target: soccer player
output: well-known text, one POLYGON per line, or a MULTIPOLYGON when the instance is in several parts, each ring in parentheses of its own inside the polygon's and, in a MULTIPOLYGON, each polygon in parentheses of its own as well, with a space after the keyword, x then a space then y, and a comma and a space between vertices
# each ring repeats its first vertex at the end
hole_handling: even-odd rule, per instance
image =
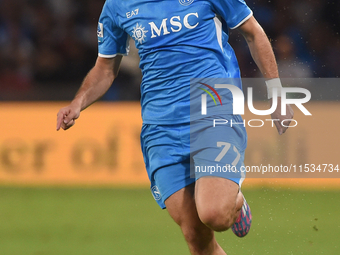
MULTIPOLYGON (((81 111, 100 98, 108 89, 117 75, 122 57, 128 53, 128 41, 132 36, 139 51, 141 68, 143 75, 141 87, 141 100, 143 125, 141 135, 141 143, 146 167, 151 184, 152 194, 161 208, 166 208, 173 219, 180 227, 190 250, 191 254, 211 254, 215 255, 226 254, 215 240, 214 231, 224 231, 231 228, 236 235, 242 237, 248 233, 251 222, 251 211, 240 190, 243 177, 231 178, 224 176, 208 176, 197 175, 194 179, 190 174, 190 159, 196 164, 206 164, 207 160, 205 155, 213 154, 216 148, 209 148, 198 151, 191 159, 190 147, 190 78, 240 78, 240 72, 234 52, 228 42, 228 29, 238 29, 244 36, 249 46, 252 56, 267 81, 269 99, 273 88, 281 89, 277 67, 271 46, 263 30, 253 16, 252 12, 243 0, 171 0, 157 1, 135 0, 107 0, 103 7, 98 26, 99 54, 95 65, 86 76, 79 90, 70 105, 61 109, 57 115, 57 131, 61 128, 65 130, 73 126, 81 111)), ((238 169, 242 165, 247 138, 245 130, 240 124, 237 128, 227 128, 220 138, 226 140, 225 144, 232 148, 225 155, 226 163, 231 165, 236 157, 238 169)), ((271 117, 279 120, 291 119, 293 114, 291 108, 287 105, 287 115, 283 117, 279 106, 271 117)), ((243 121, 239 116, 233 116, 228 107, 232 105, 232 99, 226 104, 226 115, 230 120, 243 121)), ((288 125, 282 126, 280 121, 275 121, 279 134, 285 133, 288 125)), ((197 138, 213 132, 208 128, 196 131, 197 138)))

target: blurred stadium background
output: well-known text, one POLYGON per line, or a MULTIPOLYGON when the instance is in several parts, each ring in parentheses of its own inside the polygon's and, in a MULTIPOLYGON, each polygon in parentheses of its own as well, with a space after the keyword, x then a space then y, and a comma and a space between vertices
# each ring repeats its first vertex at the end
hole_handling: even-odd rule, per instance
MULTIPOLYGON (((97 22, 104 0, 0 0, 0 232, 0 255, 119 254, 189 254, 178 227, 171 220, 166 211, 161 211, 151 196, 139 146, 139 133, 141 124, 139 102, 139 86, 141 75, 138 65, 138 54, 132 43, 130 56, 124 57, 119 76, 102 100, 83 112, 75 127, 67 132, 55 132, 55 120, 58 109, 72 99, 86 73, 93 65, 97 55, 97 22)), ((315 78, 312 82, 300 83, 312 92, 312 100, 307 106, 314 116, 306 117, 296 109, 297 128, 292 129, 280 138, 270 126, 259 129, 248 128, 249 141, 246 165, 270 164, 275 165, 340 164, 339 155, 340 138, 338 134, 340 107, 339 101, 340 89, 338 80, 340 73, 340 1, 293 0, 247 1, 270 38, 277 57, 281 78, 315 78)), ((277 178, 248 178, 244 184, 244 192, 253 211, 254 223, 250 235, 239 241, 231 232, 218 234, 219 241, 229 254, 338 254, 340 233, 340 184, 338 172, 321 179, 313 178, 303 179, 282 175, 277 178)), ((235 31, 231 31, 231 43, 235 50, 244 78, 261 77, 252 60, 242 37, 235 31)), ((259 106, 263 105, 261 94, 264 90, 258 89, 256 97, 259 106)))

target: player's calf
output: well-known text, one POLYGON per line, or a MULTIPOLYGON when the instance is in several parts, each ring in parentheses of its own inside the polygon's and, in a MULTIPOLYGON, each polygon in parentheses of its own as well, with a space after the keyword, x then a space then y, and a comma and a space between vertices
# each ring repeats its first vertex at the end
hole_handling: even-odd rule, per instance
POLYGON ((190 253, 194 255, 204 255, 208 254, 215 255, 224 255, 226 254, 222 249, 217 243, 214 237, 214 234, 212 230, 202 223, 198 216, 195 203, 194 196, 194 184, 186 187, 175 193, 171 196, 165 201, 169 214, 180 227, 190 250, 190 253))
POLYGON ((215 246, 217 245, 216 240, 215 240, 213 231, 202 224, 198 224, 194 226, 189 226, 184 223, 181 227, 182 232, 190 250, 192 254, 205 254, 215 250, 215 246))

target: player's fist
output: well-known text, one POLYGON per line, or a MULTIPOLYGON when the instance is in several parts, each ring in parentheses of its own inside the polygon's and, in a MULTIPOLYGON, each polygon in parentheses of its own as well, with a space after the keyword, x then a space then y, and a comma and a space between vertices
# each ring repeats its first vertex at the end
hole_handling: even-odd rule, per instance
POLYGON ((290 105, 287 104, 286 107, 286 115, 282 115, 281 110, 281 97, 278 97, 277 107, 275 111, 271 114, 272 119, 275 120, 274 122, 277 129, 280 135, 281 135, 286 132, 287 129, 291 122, 290 120, 293 119, 294 113, 294 112, 290 105), (284 121, 283 124, 282 126, 282 121, 284 121))
POLYGON ((70 105, 60 109, 58 113, 57 114, 57 124, 56 128, 57 132, 61 127, 64 130, 66 130, 73 126, 75 124, 75 120, 79 117, 81 108, 80 107, 79 105, 73 102, 70 105))

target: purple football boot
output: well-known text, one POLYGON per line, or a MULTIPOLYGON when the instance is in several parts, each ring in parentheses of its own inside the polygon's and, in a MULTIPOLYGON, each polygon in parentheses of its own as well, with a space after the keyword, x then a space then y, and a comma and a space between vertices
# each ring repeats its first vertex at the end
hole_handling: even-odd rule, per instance
POLYGON ((252 219, 251 210, 244 197, 244 201, 242 206, 240 215, 236 220, 234 224, 231 229, 235 235, 239 237, 243 237, 247 235, 249 231, 251 226, 252 219))

